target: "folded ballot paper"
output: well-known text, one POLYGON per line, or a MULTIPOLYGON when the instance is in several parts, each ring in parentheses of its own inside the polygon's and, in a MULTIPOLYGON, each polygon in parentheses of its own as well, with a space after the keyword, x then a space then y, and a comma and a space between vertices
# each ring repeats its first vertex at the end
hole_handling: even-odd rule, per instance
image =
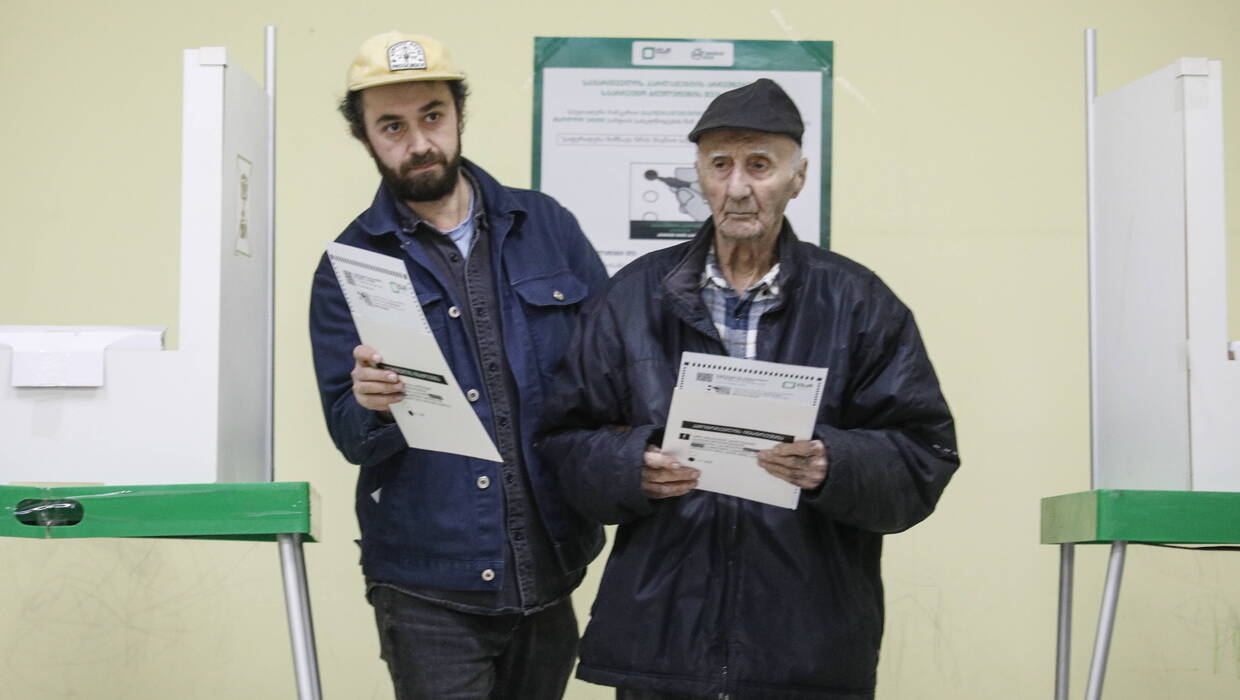
POLYGON ((731 495, 789 509, 797 507, 800 488, 767 472, 757 462, 757 453, 783 442, 788 443, 811 438, 828 369, 784 364, 697 353, 684 352, 666 426, 662 450, 684 465, 700 470, 698 489, 731 495))
POLYGON ((423 313, 422 308, 402 260, 338 243, 329 243, 327 252, 362 342, 376 349, 384 361, 379 367, 395 372, 404 384, 405 398, 389 408, 409 447, 445 452, 494 461, 502 461, 494 443, 458 384, 423 313))

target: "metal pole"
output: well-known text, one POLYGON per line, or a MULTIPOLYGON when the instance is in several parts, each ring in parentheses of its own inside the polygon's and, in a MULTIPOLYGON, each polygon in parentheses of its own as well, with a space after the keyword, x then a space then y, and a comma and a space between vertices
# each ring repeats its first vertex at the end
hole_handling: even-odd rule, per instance
POLYGON ((1070 665, 1071 625, 1074 561, 1074 543, 1061 543, 1060 548, 1059 608, 1055 688, 1055 700, 1067 700, 1070 686, 1070 665))
POLYGON ((266 431, 267 443, 265 450, 265 467, 267 478, 274 481, 274 407, 275 279, 276 141, 275 100, 276 78, 276 26, 267 25, 265 35, 265 89, 268 101, 267 180, 267 273, 268 285, 266 307, 268 336, 266 366, 268 370, 267 383, 266 431))
POLYGON ((322 700, 317 660, 317 655, 302 546, 302 535, 297 533, 277 535, 279 546, 290 637, 293 650, 294 667, 299 700, 322 700))
POLYGON ((1098 359, 1094 350, 1094 344, 1098 338, 1097 326, 1098 320, 1094 311, 1094 304, 1097 298, 1096 242, 1095 159, 1095 101, 1097 93, 1096 29, 1085 29, 1086 136, 1087 240, 1090 348, 1089 352, 1091 436, 1090 440, 1091 458, 1091 488, 1097 488, 1099 415, 1098 399, 1094 395, 1098 385, 1098 359))
POLYGON ((1109 647, 1117 608, 1127 543, 1123 541, 1115 541, 1112 545, 1101 609, 1086 694, 1086 700, 1100 700, 1109 652, 1109 647))

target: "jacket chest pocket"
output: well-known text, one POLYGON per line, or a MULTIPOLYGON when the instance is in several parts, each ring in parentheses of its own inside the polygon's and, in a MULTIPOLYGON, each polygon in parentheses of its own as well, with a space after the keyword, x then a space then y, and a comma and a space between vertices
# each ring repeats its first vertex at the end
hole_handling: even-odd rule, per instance
POLYGON ((440 292, 417 289, 416 294, 424 316, 428 325, 442 346, 447 330, 448 314, 448 305, 440 292))
POLYGON ((555 272, 531 277, 512 282, 511 286, 520 302, 528 334, 533 343, 541 373, 548 378, 553 374, 571 336, 578 307, 588 294, 588 287, 570 270, 564 269, 555 272))

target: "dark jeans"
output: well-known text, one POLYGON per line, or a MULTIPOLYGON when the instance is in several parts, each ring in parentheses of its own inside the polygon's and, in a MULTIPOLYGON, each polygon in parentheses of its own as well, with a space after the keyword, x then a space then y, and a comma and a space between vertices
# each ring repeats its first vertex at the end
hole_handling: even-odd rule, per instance
POLYGON ((517 614, 487 615, 460 612, 413 597, 386 586, 376 586, 367 594, 376 614, 382 657, 388 665, 398 700, 559 700, 563 694, 576 657, 578 638, 576 619, 569 599, 529 616, 517 614))

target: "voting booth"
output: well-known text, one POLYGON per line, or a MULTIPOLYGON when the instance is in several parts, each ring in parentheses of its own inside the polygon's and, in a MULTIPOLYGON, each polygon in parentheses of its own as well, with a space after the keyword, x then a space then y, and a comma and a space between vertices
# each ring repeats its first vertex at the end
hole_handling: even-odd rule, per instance
POLYGON ((1060 546, 1060 564, 1055 699, 1069 698, 1075 544, 1109 544, 1110 552, 1085 694, 1086 700, 1101 700, 1128 544, 1208 546, 1240 542, 1240 343, 1228 340, 1225 206, 1221 63, 1204 58, 1182 58, 1156 72, 1100 96, 1096 90, 1096 33, 1086 31, 1086 112, 1090 290, 1091 490, 1041 499, 1041 542, 1060 546))
POLYGON ((1092 481, 1095 489, 1145 489, 1199 491, 1240 491, 1240 362, 1228 337, 1225 201, 1223 152, 1222 73, 1220 61, 1184 57, 1159 71, 1095 98, 1092 148, 1090 260, 1091 297, 1092 481))
POLYGON ((144 537, 278 542, 297 695, 302 700, 322 698, 302 543, 317 539, 317 497, 309 483, 272 481, 272 297, 275 27, 267 27, 265 88, 232 64, 222 46, 184 51, 179 326, 178 347, 167 348, 162 327, 108 327, 0 326, 0 500, 0 537, 38 538, 50 542, 62 539, 144 537))
POLYGON ((90 327, 0 326, 0 421, 5 435, 0 442, 0 482, 143 484, 271 481, 272 291, 270 190, 271 141, 267 92, 239 68, 230 64, 222 46, 184 51, 179 333, 177 348, 166 348, 163 327, 90 327))

